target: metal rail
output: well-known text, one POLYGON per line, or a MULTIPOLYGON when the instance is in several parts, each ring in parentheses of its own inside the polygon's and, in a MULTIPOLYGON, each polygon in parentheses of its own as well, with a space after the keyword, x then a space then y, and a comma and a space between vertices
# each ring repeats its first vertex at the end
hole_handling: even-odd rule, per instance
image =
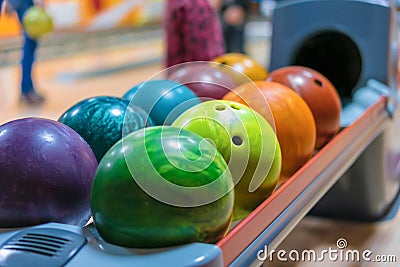
POLYGON ((278 189, 255 210, 228 233, 228 235, 216 244, 222 249, 225 265, 234 266, 250 266, 257 258, 257 252, 267 245, 269 250, 276 248, 281 242, 317 202, 334 184, 366 148, 387 126, 391 122, 386 110, 386 98, 382 97, 377 103, 372 106, 354 123, 340 132, 288 181, 278 189))

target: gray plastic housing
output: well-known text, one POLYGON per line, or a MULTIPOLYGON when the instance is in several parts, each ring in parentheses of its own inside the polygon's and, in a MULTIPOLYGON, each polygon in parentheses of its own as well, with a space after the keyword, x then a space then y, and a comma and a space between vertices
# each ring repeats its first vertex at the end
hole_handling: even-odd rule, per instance
MULTIPOLYGON (((272 71, 278 68, 291 65, 300 65, 309 67, 322 73, 334 84, 341 98, 345 113, 356 115, 348 122, 342 113, 342 120, 347 126, 368 108, 352 102, 355 92, 362 87, 368 86, 368 81, 373 80, 385 84, 389 89, 389 101, 397 96, 397 62, 396 14, 393 2, 381 0, 280 0, 276 6, 273 17, 273 33, 271 39, 271 56, 269 70, 272 71)), ((368 145, 358 159, 311 211, 311 214, 331 217, 365 221, 378 220, 384 217, 389 210, 399 192, 400 176, 400 147, 397 140, 400 135, 400 115, 398 109, 387 108, 392 121, 387 128, 368 145)), ((370 99, 370 106, 375 102, 370 99)))

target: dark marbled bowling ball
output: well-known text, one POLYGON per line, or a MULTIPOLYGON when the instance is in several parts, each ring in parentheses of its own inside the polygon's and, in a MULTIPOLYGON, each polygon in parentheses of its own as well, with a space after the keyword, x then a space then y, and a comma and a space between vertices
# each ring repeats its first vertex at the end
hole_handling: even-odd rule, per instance
POLYGON ((107 151, 118 141, 125 135, 129 133, 145 127, 153 125, 152 120, 146 112, 133 104, 129 104, 129 101, 118 97, 108 96, 96 96, 78 102, 61 115, 59 121, 73 129, 85 139, 92 149, 96 157, 99 162, 107 151))

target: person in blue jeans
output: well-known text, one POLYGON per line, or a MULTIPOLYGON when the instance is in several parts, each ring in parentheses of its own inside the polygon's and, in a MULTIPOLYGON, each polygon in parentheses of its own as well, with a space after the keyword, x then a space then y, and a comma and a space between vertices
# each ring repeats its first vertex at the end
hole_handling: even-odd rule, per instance
MULTIPOLYGON (((35 60, 35 53, 37 49, 38 45, 37 40, 30 38, 24 30, 23 33, 23 46, 21 64, 21 91, 20 100, 21 102, 34 105, 35 104, 40 104, 44 102, 44 97, 37 93, 33 84, 32 77, 32 70, 35 60)), ((28 9, 34 5, 33 0, 7 0, 7 4, 8 4, 16 11, 17 15, 23 29, 22 19, 24 14, 28 9)), ((0 0, 0 10, 3 5, 4 0, 0 0)))

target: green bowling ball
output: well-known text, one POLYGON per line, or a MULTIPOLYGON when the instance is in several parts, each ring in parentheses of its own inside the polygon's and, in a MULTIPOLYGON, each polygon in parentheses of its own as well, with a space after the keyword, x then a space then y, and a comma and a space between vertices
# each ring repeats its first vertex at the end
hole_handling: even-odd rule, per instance
POLYGON ((278 181, 281 168, 281 153, 279 144, 276 136, 272 128, 264 118, 256 112, 244 105, 232 101, 220 100, 211 100, 213 101, 204 102, 187 110, 173 122, 172 126, 178 127, 198 134, 203 137, 213 141, 215 145, 226 161, 233 177, 235 185, 235 190, 234 220, 242 219, 252 211, 272 193, 276 186, 278 181))
POLYGON ((99 165, 92 189, 92 212, 95 225, 101 237, 107 242, 121 246, 139 248, 151 248, 171 246, 193 242, 214 243, 221 239, 227 232, 232 219, 234 198, 232 177, 222 156, 210 142, 191 132, 169 126, 155 126, 142 129, 129 134, 115 144, 104 156, 99 165))

